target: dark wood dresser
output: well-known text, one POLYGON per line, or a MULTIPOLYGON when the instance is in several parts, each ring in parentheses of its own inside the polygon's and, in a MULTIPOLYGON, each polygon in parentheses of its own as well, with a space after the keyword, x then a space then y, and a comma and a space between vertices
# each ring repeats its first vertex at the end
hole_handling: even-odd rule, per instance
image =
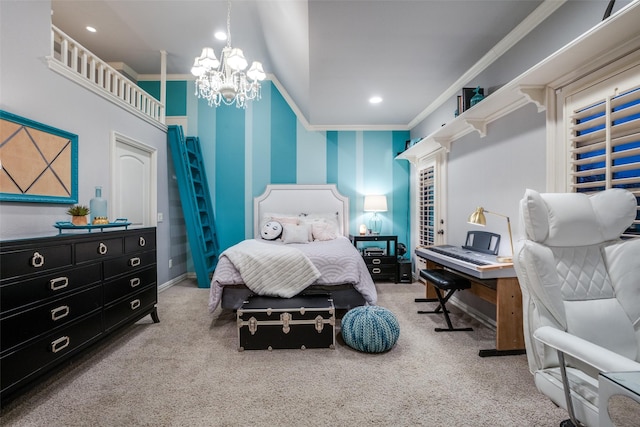
POLYGON ((156 228, 137 229, 73 234, 0 242, 0 399, 5 401, 29 386, 31 382, 40 377, 119 327, 130 324, 149 314, 158 323, 157 308, 156 228))

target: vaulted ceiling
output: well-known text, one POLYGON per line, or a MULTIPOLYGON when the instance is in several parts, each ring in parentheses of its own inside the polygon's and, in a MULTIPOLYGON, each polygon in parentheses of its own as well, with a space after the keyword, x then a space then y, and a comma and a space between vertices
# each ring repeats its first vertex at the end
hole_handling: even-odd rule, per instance
MULTIPOLYGON (((262 61, 266 72, 276 77, 310 125, 319 128, 339 128, 349 126, 404 128, 541 4, 542 0, 342 0, 236 0, 231 3, 231 45, 242 49, 249 61, 262 61), (372 106, 367 100, 374 95, 382 96, 383 102, 372 106)), ((214 31, 226 29, 227 1, 217 0, 52 0, 53 24, 107 62, 122 62, 141 75, 160 73, 160 51, 167 51, 167 74, 189 76, 194 59, 205 46, 213 47, 218 57, 225 42, 213 39, 214 31), (88 24, 98 29, 94 34, 85 30, 88 24)))

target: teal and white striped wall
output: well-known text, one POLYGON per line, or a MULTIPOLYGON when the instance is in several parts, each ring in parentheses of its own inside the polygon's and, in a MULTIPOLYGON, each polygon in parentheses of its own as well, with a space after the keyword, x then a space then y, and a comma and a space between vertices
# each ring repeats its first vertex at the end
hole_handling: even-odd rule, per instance
MULTIPOLYGON (((366 194, 387 194, 389 212, 381 213, 383 220, 382 234, 398 234, 398 240, 411 247, 409 240, 409 163, 393 158, 404 149, 405 141, 410 138, 408 131, 308 131, 273 83, 265 80, 262 90, 262 100, 253 103, 245 110, 229 107, 210 108, 206 102, 195 97, 193 82, 169 81, 167 91, 167 116, 187 116, 189 136, 199 136, 216 213, 216 224, 222 250, 244 239, 253 237, 253 198, 263 193, 267 183, 289 183, 312 184, 336 183, 339 191, 350 198, 350 232, 356 233, 360 223, 367 223, 371 213, 363 213, 363 201, 366 194)), ((159 84, 155 82, 139 82, 143 88, 153 94, 159 92, 159 84)))

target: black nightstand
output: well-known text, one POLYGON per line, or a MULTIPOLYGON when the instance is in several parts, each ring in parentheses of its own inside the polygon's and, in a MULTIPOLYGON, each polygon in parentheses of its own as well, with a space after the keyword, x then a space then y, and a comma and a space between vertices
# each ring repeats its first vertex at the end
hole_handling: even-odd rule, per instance
POLYGON ((385 279, 394 281, 394 283, 398 283, 397 236, 385 235, 349 235, 350 240, 362 255, 373 280, 381 280, 385 279))

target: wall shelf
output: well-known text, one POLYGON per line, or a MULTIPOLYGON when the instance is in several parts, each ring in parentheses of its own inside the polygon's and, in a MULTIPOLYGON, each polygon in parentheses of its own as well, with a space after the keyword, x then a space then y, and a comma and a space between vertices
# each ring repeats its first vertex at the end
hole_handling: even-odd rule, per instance
POLYGON ((485 98, 480 102, 430 134, 400 154, 395 158, 407 160, 414 165, 422 159, 442 148, 449 151, 453 142, 475 131, 482 137, 486 136, 488 124, 530 103, 534 103, 540 113, 546 109, 548 93, 582 77, 640 48, 640 5, 640 1, 634 1, 619 12, 594 27, 485 98))

